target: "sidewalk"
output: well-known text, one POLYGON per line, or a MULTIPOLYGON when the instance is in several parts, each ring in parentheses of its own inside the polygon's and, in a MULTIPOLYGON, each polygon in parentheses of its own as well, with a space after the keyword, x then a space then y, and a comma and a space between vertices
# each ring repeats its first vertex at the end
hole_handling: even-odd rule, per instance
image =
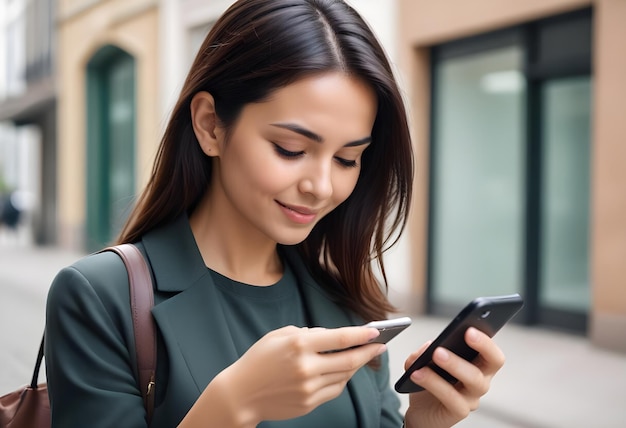
MULTIPOLYGON (((77 253, 72 253, 49 247, 30 247, 24 244, 24 240, 0 230, 0 344, 0 395, 25 385, 30 381, 45 323, 45 302, 48 288, 57 272, 63 267, 70 264, 82 255, 77 253)), ((44 370, 40 371, 40 380, 45 381, 44 370)))
MULTIPOLYGON (((496 335, 496 340, 507 356, 507 363, 494 380, 490 391, 481 402, 481 408, 456 427, 465 428, 626 428, 626 355, 609 352, 595 347, 584 338, 537 328, 507 325, 496 335)), ((0 349, 0 394, 16 388, 29 381, 43 326, 45 298, 48 286, 58 270, 79 258, 82 254, 65 252, 55 248, 33 248, 0 240, 0 340, 3 345, 0 349)), ((405 358, 424 341, 434 338, 447 323, 447 319, 412 315, 413 325, 389 344, 391 359, 391 378, 393 383, 401 375, 405 358)), ((402 394, 403 406, 407 406, 408 397, 402 394)))
MULTIPOLYGON (((481 401, 481 408, 457 426, 463 428, 614 428, 626 427, 626 355, 606 351, 593 346, 586 338, 535 328, 530 328, 517 325, 507 325, 494 338, 506 355, 507 360, 504 367, 493 380, 491 390, 481 401)), ((414 317, 414 322, 409 330, 390 343, 392 382, 400 376, 402 365, 411 348, 437 336, 447 323, 447 319, 428 317, 414 317)), ((408 398, 401 396, 405 406, 408 398)))

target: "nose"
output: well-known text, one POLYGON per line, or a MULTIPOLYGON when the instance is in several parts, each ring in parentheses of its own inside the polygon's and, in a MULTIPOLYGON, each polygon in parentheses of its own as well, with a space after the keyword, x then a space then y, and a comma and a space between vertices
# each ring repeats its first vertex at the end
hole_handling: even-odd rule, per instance
POLYGON ((332 175, 332 162, 316 162, 305 167, 303 175, 299 183, 299 190, 303 193, 307 193, 312 195, 317 199, 322 200, 330 198, 333 194, 332 175))

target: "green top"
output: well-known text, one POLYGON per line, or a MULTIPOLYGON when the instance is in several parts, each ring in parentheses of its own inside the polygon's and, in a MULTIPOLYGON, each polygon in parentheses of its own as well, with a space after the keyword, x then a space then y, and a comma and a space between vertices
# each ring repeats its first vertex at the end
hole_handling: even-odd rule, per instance
MULTIPOLYGON (((76 427, 105 428, 115 427, 146 428, 145 411, 135 374, 134 334, 129 300, 128 277, 123 261, 114 253, 106 252, 87 256, 61 271, 55 278, 48 294, 46 324, 45 359, 53 427, 72 428, 76 427)), ((151 428, 169 428, 177 426, 213 378, 239 358, 240 352, 234 344, 230 328, 241 324, 225 317, 219 290, 200 253, 186 216, 146 233, 137 245, 150 265, 154 288, 154 306, 152 312, 158 333, 155 408, 151 428)), ((347 384, 348 398, 353 405, 339 405, 341 418, 356 416, 358 423, 328 422, 324 425, 310 422, 321 427, 398 428, 402 425, 399 398, 390 385, 388 356, 385 352, 381 357, 381 367, 376 370, 368 366, 358 369, 347 384)), ((280 254, 296 279, 298 299, 292 306, 303 307, 308 325, 332 328, 361 324, 365 321, 336 302, 309 272, 308 267, 295 247, 279 246, 280 254)), ((325 408, 326 421, 334 417, 331 409, 325 408)), ((303 426, 292 422, 284 425, 299 428, 303 426)), ((238 306, 245 300, 238 296, 238 306)))
MULTIPOLYGON (((275 284, 268 286, 254 286, 232 280, 210 269, 212 278, 216 286, 218 302, 225 316, 229 332, 235 348, 240 356, 265 334, 273 330, 289 325, 294 325, 300 327, 307 326, 306 314, 296 278, 287 263, 283 277, 275 284)), ((340 396, 335 399, 321 405, 308 414, 298 418, 285 421, 267 421, 258 425, 259 428, 278 428, 282 427, 317 428, 324 426, 357 427, 357 418, 348 389, 344 388, 340 396)))

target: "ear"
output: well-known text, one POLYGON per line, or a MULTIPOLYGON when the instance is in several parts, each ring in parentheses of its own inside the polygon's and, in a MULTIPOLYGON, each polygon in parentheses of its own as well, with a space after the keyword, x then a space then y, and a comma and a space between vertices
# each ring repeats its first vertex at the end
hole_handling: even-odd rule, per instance
POLYGON ((215 106, 215 102, 213 97, 210 93, 202 91, 195 94, 191 101, 190 107, 192 126, 202 151, 208 156, 219 156, 221 145, 221 137, 223 133, 219 127, 219 120, 216 113, 215 106))

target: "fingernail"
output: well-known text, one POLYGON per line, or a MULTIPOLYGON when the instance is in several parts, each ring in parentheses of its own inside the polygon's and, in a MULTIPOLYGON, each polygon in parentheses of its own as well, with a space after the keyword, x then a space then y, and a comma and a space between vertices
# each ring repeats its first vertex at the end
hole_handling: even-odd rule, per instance
POLYGON ((423 370, 417 370, 411 374, 411 380, 417 383, 418 383, 424 379, 425 375, 423 370))
POLYGON ((476 343, 477 342, 479 341, 479 337, 478 333, 476 329, 472 327, 473 328, 469 328, 467 334, 468 340, 469 340, 476 343))
POLYGON ((379 336, 380 334, 379 330, 373 328, 368 329, 370 330, 369 334, 368 339, 371 340, 379 336))
POLYGON ((441 361, 446 361, 448 360, 450 356, 448 351, 443 348, 438 348, 435 350, 436 356, 436 358, 440 360, 441 361))

